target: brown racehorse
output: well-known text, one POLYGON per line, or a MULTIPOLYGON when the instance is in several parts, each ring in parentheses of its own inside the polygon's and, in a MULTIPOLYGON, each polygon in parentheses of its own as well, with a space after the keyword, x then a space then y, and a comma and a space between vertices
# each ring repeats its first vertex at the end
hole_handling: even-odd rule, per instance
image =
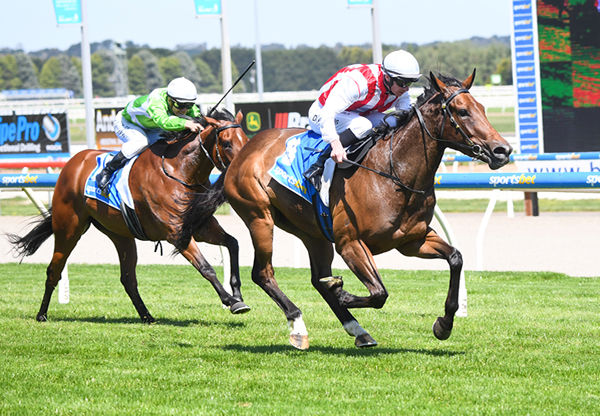
POLYGON ((487 163, 492 170, 507 164, 512 148, 489 123, 483 107, 469 92, 475 76, 475 70, 463 83, 450 77, 430 75, 430 85, 419 98, 408 120, 403 126, 389 132, 375 144, 362 162, 365 167, 387 174, 387 178, 366 169, 336 170, 330 188, 330 206, 336 250, 369 291, 370 296, 355 296, 342 289, 342 278, 332 276, 333 246, 323 236, 317 223, 313 209, 305 200, 280 185, 268 173, 278 156, 284 153, 286 139, 303 131, 299 129, 270 129, 259 133, 244 147, 228 169, 225 179, 225 192, 227 199, 249 228, 255 251, 252 278, 282 309, 291 327, 290 343, 298 349, 308 349, 308 336, 300 309, 285 296, 276 283, 272 262, 274 224, 299 237, 308 251, 311 269, 311 282, 328 304, 358 347, 374 346, 376 342, 358 323, 347 308, 382 307, 388 296, 372 256, 394 249, 407 256, 446 259, 450 267, 450 283, 445 306, 445 315, 434 322, 433 331, 437 339, 447 339, 450 335, 458 305, 459 280, 463 262, 460 252, 444 241, 430 226, 435 206, 434 177, 446 147, 453 148, 487 163))
MULTIPOLYGON (((140 155, 131 168, 129 182, 137 216, 143 232, 149 241, 169 241, 212 285, 225 305, 235 314, 250 310, 241 299, 237 240, 223 230, 213 215, 216 208, 223 202, 223 174, 211 190, 209 176, 214 166, 224 172, 233 158, 249 140, 239 125, 243 115, 239 112, 236 117, 226 111, 215 111, 214 118, 205 117, 199 121, 206 127, 199 135, 186 131, 170 133, 177 140, 168 143, 161 139, 140 155), (230 253, 232 295, 228 294, 219 281, 214 270, 199 251, 196 240, 226 246, 230 253)), ((52 201, 51 215, 41 219, 36 227, 23 237, 12 235, 8 236, 20 256, 32 255, 45 240, 53 234, 55 239, 54 252, 46 273, 45 293, 36 320, 46 321, 49 302, 70 254, 91 223, 111 239, 117 250, 120 262, 121 282, 144 323, 155 322, 138 293, 136 274, 137 252, 134 236, 127 226, 121 212, 100 201, 84 196, 86 180, 96 165, 96 157, 103 151, 85 150, 72 157, 63 168, 57 180, 52 201)))

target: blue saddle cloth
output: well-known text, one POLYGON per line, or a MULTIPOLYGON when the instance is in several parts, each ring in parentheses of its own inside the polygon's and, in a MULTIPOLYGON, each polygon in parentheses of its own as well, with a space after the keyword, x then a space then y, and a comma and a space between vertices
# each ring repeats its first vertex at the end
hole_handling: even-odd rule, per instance
POLYGON ((105 166, 106 164, 117 152, 99 154, 96 158, 96 166, 87 179, 85 186, 84 195, 91 198, 101 201, 114 208, 120 210, 123 202, 132 209, 133 204, 128 184, 128 180, 129 172, 135 158, 131 159, 124 168, 120 169, 114 173, 109 186, 109 193, 108 197, 102 194, 96 183, 96 177, 105 166))
POLYGON ((302 174, 307 169, 315 162, 319 156, 321 150, 325 149, 328 144, 324 142, 321 136, 313 131, 309 130, 308 131, 289 137, 286 141, 286 148, 283 154, 278 157, 274 165, 269 171, 272 178, 280 184, 298 195, 313 205, 316 213, 321 230, 325 236, 329 241, 333 242, 332 222, 329 208, 323 204, 319 194, 309 181, 306 180, 302 174))

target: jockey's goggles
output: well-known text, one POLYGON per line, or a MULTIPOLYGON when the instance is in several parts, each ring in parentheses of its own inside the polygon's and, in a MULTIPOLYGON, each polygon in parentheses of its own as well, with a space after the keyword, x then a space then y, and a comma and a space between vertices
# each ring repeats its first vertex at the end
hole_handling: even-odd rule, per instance
POLYGON ((172 103, 174 108, 175 108, 183 110, 189 110, 194 104, 194 102, 180 102, 172 98, 171 99, 172 103))
POLYGON ((407 88, 411 86, 416 80, 415 79, 411 79, 399 77, 394 77, 390 79, 392 79, 392 83, 394 83, 401 88, 407 88))

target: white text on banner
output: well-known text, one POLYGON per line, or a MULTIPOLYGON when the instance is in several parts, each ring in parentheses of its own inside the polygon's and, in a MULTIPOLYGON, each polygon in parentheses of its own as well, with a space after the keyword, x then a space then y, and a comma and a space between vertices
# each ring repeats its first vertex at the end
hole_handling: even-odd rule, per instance
POLYGON ((347 0, 348 7, 352 7, 367 6, 372 7, 373 5, 373 0, 347 0))
POLYGON ((221 15, 221 0, 194 0, 195 6, 195 10, 196 16, 213 16, 217 17, 221 15))
POLYGON ((82 24, 81 9, 81 4, 80 0, 53 0, 57 24, 82 24))

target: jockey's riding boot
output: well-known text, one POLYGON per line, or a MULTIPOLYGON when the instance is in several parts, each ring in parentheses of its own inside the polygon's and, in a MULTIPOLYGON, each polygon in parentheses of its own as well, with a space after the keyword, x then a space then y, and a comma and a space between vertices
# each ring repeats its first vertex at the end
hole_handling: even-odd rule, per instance
POLYGON ((102 171, 96 176, 96 182, 103 194, 108 194, 108 187, 113 173, 117 170, 124 166, 128 160, 123 154, 120 150, 106 165, 102 171))
POLYGON ((331 151, 331 146, 329 146, 322 150, 318 158, 302 175, 313 185, 315 189, 319 192, 321 187, 321 177, 323 173, 325 161, 330 157, 331 151))
MULTIPOLYGON (((307 169, 303 174, 303 175, 315 188, 319 193, 321 186, 321 178, 326 160, 330 157, 331 151, 331 146, 328 146, 326 149, 322 150, 316 162, 307 169)), ((358 139, 350 129, 347 129, 339 134, 340 142, 344 148, 357 141, 358 139)))

